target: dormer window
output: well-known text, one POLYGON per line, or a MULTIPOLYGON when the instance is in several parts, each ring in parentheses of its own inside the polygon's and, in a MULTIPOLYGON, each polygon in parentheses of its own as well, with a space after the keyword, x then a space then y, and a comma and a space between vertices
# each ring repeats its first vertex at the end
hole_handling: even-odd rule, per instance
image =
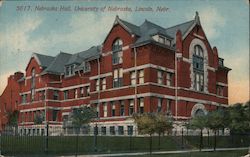
POLYGON ((122 58, 123 54, 122 49, 123 43, 121 39, 116 39, 118 40, 115 40, 112 46, 112 52, 113 50, 112 59, 112 63, 115 64, 119 64, 123 62, 122 58))
POLYGON ((166 37, 162 35, 157 35, 159 34, 153 36, 153 38, 154 40, 162 44, 166 45, 171 46, 171 40, 166 37))
POLYGON ((70 77, 68 76, 73 76, 74 74, 74 65, 68 65, 70 66, 66 66, 65 71, 65 76, 70 77))
POLYGON ((90 67, 90 63, 88 62, 84 62, 84 66, 83 69, 84 73, 90 72, 91 68, 90 67))

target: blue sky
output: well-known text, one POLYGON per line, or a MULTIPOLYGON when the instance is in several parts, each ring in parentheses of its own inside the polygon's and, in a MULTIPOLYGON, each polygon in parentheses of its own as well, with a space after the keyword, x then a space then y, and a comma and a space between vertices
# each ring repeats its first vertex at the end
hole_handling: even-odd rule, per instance
POLYGON ((230 103, 243 102, 249 100, 249 4, 248 0, 186 0, 180 0, 176 1, 170 0, 139 0, 135 1, 125 0, 114 1, 110 0, 70 1, 4 1, 0 1, 0 77, 1 81, 0 88, 0 94, 4 90, 8 76, 16 71, 24 71, 25 68, 33 52, 51 55, 53 56, 62 51, 70 53, 75 53, 89 48, 94 45, 101 44, 112 26, 116 15, 123 19, 135 24, 140 25, 146 19, 164 27, 172 26, 193 19, 196 11, 199 12, 201 23, 209 40, 212 47, 217 46, 220 57, 225 58, 225 65, 233 69, 229 75, 229 97, 230 103), (94 12, 88 11, 87 12, 81 11, 77 12, 73 10, 75 6, 84 7, 107 7, 111 6, 124 7, 131 7, 133 12, 117 11, 94 12), (72 11, 35 11, 36 6, 51 7, 70 6, 72 11), (167 12, 134 12, 135 6, 140 7, 151 7, 155 10, 158 6, 168 8, 167 12), (16 10, 21 6, 29 6, 33 10, 25 11, 20 11, 16 10))

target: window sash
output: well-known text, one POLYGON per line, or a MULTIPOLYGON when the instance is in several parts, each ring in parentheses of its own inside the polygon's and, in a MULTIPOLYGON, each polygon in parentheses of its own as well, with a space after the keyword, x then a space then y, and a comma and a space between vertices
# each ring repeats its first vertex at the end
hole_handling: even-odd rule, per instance
POLYGON ((139 84, 145 83, 144 82, 144 70, 139 70, 139 84))

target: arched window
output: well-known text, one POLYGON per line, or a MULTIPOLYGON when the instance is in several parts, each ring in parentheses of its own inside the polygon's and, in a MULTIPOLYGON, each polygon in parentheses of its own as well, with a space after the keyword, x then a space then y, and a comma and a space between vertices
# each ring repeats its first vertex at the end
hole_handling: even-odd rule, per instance
POLYGON ((34 101, 35 97, 35 68, 32 69, 31 78, 31 101, 34 101))
POLYGON ((123 59, 122 61, 123 52, 122 54, 122 48, 123 44, 122 40, 118 38, 118 39, 115 40, 112 46, 112 52, 113 50, 112 59, 113 64, 118 64, 122 63, 123 59))
POLYGON ((205 114, 203 110, 202 109, 198 109, 195 113, 194 115, 195 117, 198 116, 205 116, 205 114))
POLYGON ((198 91, 204 91, 204 55, 203 50, 200 45, 196 45, 194 46, 193 59, 193 63, 194 85, 194 89, 198 91))

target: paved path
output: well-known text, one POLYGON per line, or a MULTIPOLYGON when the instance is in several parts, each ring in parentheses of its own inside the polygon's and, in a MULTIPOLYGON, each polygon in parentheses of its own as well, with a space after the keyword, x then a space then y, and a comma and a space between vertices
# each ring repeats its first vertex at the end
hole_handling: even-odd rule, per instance
MULTIPOLYGON (((115 157, 128 156, 143 155, 147 155, 150 153, 148 152, 139 152, 137 153, 123 153, 111 154, 107 154, 85 155, 78 155, 77 157, 115 157)), ((194 149, 192 150, 186 150, 170 151, 155 151, 151 153, 153 154, 169 154, 186 153, 195 152, 199 152, 199 149, 194 149)), ((217 148, 216 151, 220 151, 235 150, 245 150, 250 149, 250 148, 246 147, 242 147, 240 148, 217 148)), ((215 150, 211 149, 203 149, 200 151, 205 152, 211 152, 215 150)), ((76 156, 59 156, 62 157, 74 157, 76 156)))

